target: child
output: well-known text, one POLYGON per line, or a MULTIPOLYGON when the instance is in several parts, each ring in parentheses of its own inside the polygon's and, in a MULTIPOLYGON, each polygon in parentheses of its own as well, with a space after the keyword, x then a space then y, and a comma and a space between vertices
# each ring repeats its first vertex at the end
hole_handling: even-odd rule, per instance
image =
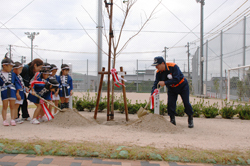
POLYGON ((15 62, 13 67, 13 71, 17 76, 18 80, 18 84, 23 88, 19 89, 19 95, 18 93, 16 94, 17 100, 15 102, 15 113, 16 117, 15 118, 15 122, 20 124, 24 122, 23 120, 18 118, 18 109, 21 104, 23 104, 24 97, 25 93, 25 89, 26 89, 22 78, 20 74, 21 73, 23 69, 23 65, 19 62, 15 62))
POLYGON ((69 97, 72 96, 73 92, 72 90, 73 90, 72 78, 68 75, 69 71, 69 66, 66 64, 62 64, 61 66, 61 70, 60 75, 61 76, 57 77, 57 81, 58 81, 60 85, 59 88, 59 94, 61 102, 61 109, 65 108, 69 108, 69 97))
POLYGON ((7 111, 8 103, 10 107, 11 119, 10 124, 13 126, 17 125, 16 124, 14 119, 16 118, 15 109, 15 102, 18 95, 18 97, 20 101, 19 90, 20 89, 22 88, 18 82, 18 80, 16 74, 12 72, 11 71, 14 65, 12 60, 8 58, 4 58, 1 63, 2 65, 2 70, 0 73, 0 81, 1 91, 1 95, 3 106, 2 111, 3 125, 5 126, 9 126, 9 122, 6 120, 7 116, 7 111))
MULTIPOLYGON (((59 93, 59 89, 58 88, 56 92, 52 92, 52 101, 54 101, 55 105, 55 106, 59 106, 58 105, 60 98, 58 94, 59 93)), ((58 68, 55 66, 57 65, 51 64, 51 69, 50 67, 51 74, 50 78, 58 79, 57 78, 58 76, 56 75, 58 68)), ((57 112, 57 110, 55 107, 54 109, 54 114, 58 113, 57 112)), ((50 110, 52 111, 52 107, 50 104, 49 109, 50 110)))
POLYGON ((47 68, 42 68, 41 73, 36 73, 36 74, 33 81, 32 80, 31 85, 32 93, 29 93, 28 99, 36 105, 37 107, 33 115, 33 119, 30 122, 30 123, 35 124, 40 124, 40 123, 37 119, 39 118, 39 114, 44 122, 46 119, 47 118, 43 116, 44 114, 42 110, 42 107, 40 103, 40 99, 34 95, 36 93, 43 98, 48 101, 51 101, 51 91, 54 91, 56 86, 58 87, 59 85, 57 81, 55 79, 51 81, 48 78, 50 74, 50 70, 47 68), (53 89, 50 88, 54 87, 53 88, 53 89))

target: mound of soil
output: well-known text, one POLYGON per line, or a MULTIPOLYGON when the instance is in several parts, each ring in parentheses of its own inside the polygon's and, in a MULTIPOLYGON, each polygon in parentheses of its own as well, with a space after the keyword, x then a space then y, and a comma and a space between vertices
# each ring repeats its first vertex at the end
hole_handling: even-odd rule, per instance
POLYGON ((46 124, 51 125, 52 125, 65 128, 72 127, 78 127, 91 125, 95 124, 95 123, 87 119, 77 112, 77 110, 71 109, 63 109, 66 111, 62 112, 59 112, 55 115, 53 120, 47 122, 46 124))
POLYGON ((182 129, 174 125, 165 119, 163 116, 154 114, 148 114, 144 116, 143 116, 134 122, 127 125, 129 129, 133 130, 137 130, 141 131, 157 133, 177 133, 182 131, 182 129))

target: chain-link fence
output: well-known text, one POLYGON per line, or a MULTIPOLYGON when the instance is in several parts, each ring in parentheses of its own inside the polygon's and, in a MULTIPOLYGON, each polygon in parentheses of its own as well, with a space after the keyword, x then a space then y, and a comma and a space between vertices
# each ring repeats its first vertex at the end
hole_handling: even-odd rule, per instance
MULTIPOLYGON (((218 35, 204 44, 204 59, 203 88, 205 88, 205 95, 212 97, 224 99, 227 98, 227 73, 228 69, 233 68, 240 66, 250 65, 250 18, 245 18, 240 21, 232 27, 225 31, 221 31, 218 35)), ((200 83, 201 85, 199 69, 200 65, 200 53, 198 48, 195 53, 192 60, 193 79, 192 80, 193 84, 194 94, 200 94, 200 83)), ((241 97, 238 92, 240 89, 236 84, 232 84, 232 99, 240 99, 241 97)), ((234 70, 230 77, 230 83, 231 81, 235 82, 235 78, 238 81, 243 81, 241 80, 238 72, 234 70)), ((242 72, 246 74, 246 71, 242 72)))

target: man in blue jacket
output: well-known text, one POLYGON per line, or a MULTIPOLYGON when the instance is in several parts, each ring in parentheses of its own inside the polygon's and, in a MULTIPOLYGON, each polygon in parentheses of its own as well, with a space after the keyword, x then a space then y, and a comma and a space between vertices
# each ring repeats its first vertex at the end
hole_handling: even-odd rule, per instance
POLYGON ((166 86, 168 90, 168 101, 167 106, 168 114, 170 117, 170 122, 175 125, 176 125, 175 117, 176 113, 176 103, 178 95, 179 93, 181 97, 185 108, 185 112, 188 116, 188 125, 189 129, 194 127, 193 120, 193 110, 191 105, 189 101, 189 86, 187 81, 183 74, 179 68, 175 63, 165 63, 164 58, 159 56, 154 58, 154 63, 151 65, 156 67, 157 71, 155 80, 154 84, 152 88, 151 95, 152 95, 158 84, 161 86, 166 86))

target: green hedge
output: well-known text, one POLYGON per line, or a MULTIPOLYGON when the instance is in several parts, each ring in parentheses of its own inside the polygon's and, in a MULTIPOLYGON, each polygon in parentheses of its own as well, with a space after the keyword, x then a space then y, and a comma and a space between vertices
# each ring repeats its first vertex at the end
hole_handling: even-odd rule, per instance
MULTIPOLYGON (((234 103, 230 104, 225 102, 226 104, 219 110, 218 106, 218 102, 212 105, 209 104, 209 102, 204 103, 204 100, 200 100, 199 102, 195 102, 195 99, 193 104, 192 105, 194 113, 193 116, 195 117, 199 117, 202 115, 206 118, 214 118, 218 115, 222 115, 222 118, 230 119, 234 117, 237 113, 239 118, 242 119, 250 120, 250 105, 247 104, 243 105, 238 105, 234 108, 234 103)), ((84 111, 86 110, 91 111, 96 107, 97 93, 94 97, 90 97, 90 95, 88 91, 82 98, 74 97, 73 98, 73 107, 77 109, 79 111, 84 111)), ((136 100, 136 101, 135 105, 130 102, 132 101, 127 99, 127 103, 128 111, 129 114, 136 114, 138 110, 142 107, 144 108, 147 103, 146 99, 144 102, 136 100)), ((114 110, 118 110, 120 113, 124 113, 125 109, 124 103, 122 95, 120 97, 114 96, 114 110)), ((176 112, 176 116, 184 116, 185 114, 184 110, 185 110, 183 103, 178 103, 177 101, 176 112)), ((99 103, 98 111, 102 111, 107 108, 107 98, 101 98, 101 99, 99 103)), ((167 105, 166 103, 165 105, 163 101, 160 101, 160 113, 161 115, 165 115, 168 113, 167 109, 167 105)), ((147 111, 148 109, 151 113, 155 113, 153 109, 150 109, 150 105, 148 105, 146 109, 147 111)))

